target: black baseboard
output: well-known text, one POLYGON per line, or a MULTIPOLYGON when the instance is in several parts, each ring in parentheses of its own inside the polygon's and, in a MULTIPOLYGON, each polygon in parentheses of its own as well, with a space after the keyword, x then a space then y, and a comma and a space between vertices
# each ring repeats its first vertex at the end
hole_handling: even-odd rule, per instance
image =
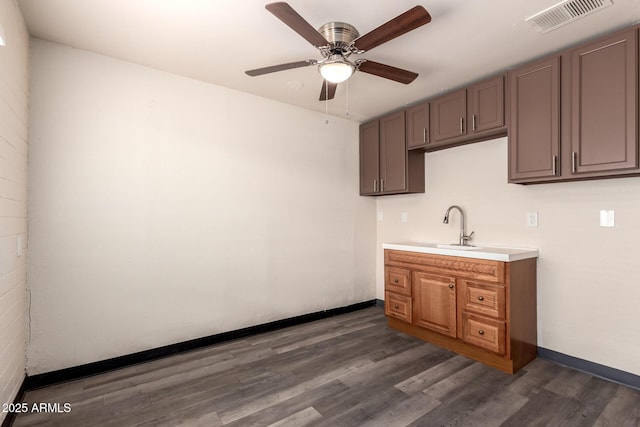
MULTIPOLYGON (((26 391, 26 376, 17 393, 13 402, 14 404, 18 404, 22 402, 26 391)), ((11 427, 15 420, 17 413, 15 412, 8 412, 2 423, 0 427, 11 427)))
POLYGON ((27 377, 23 385, 26 391, 74 380, 157 359, 239 338, 280 329, 355 311, 377 305, 377 300, 370 300, 346 306, 312 313, 222 333, 156 348, 122 356, 27 377))
POLYGON ((384 300, 376 299, 375 302, 375 306, 384 308, 384 300))
POLYGON ((540 347, 538 347, 538 356, 555 362, 562 365, 581 371, 606 380, 610 381, 632 388, 640 390, 640 376, 586 360, 578 358, 540 347))

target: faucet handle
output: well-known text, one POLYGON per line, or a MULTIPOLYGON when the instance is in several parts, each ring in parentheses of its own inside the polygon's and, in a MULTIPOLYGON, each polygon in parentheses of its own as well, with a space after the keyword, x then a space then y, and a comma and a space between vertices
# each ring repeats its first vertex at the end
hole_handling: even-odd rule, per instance
POLYGON ((464 236, 463 234, 462 238, 464 243, 465 243, 469 240, 471 240, 473 235, 474 235, 474 234, 473 230, 469 235, 464 236))

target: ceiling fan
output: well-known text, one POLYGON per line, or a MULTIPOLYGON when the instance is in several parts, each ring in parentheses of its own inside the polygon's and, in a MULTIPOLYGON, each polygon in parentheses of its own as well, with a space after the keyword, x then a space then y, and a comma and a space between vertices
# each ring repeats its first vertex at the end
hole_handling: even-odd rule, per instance
POLYGON ((349 60, 352 54, 359 55, 404 34, 430 22, 432 18, 423 6, 416 6, 364 35, 360 36, 355 27, 345 22, 329 22, 316 30, 286 2, 268 3, 265 8, 319 50, 323 60, 310 59, 245 71, 250 76, 257 76, 290 69, 316 65, 324 79, 319 100, 323 101, 333 99, 338 84, 347 80, 355 71, 359 71, 385 78, 405 84, 411 83, 419 75, 406 70, 365 59, 349 60))

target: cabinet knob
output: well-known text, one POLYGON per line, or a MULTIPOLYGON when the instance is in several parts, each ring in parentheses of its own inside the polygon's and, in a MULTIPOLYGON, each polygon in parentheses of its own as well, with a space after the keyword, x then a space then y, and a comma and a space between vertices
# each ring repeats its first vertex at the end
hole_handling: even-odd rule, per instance
POLYGON ((452 283, 450 283, 448 287, 451 289, 455 288, 454 287, 454 284, 452 283))
POLYGON ((397 279, 398 278, 394 279, 394 283, 398 283, 400 281, 397 279))
POLYGON ((484 299, 484 297, 482 296, 478 296, 478 298, 476 298, 480 301, 483 301, 484 299))
POLYGON ((394 309, 399 309, 399 305, 397 304, 395 304, 394 307, 394 309))
POLYGON ((484 335, 485 332, 483 330, 479 330, 478 333, 480 335, 484 335))

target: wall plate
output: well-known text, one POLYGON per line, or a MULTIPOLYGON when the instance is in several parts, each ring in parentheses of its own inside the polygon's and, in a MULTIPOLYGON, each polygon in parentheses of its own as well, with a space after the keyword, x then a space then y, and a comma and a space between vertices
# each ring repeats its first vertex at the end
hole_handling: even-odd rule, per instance
POLYGON ((615 225, 615 211, 613 210, 600 210, 600 226, 603 227, 614 227, 615 225))

